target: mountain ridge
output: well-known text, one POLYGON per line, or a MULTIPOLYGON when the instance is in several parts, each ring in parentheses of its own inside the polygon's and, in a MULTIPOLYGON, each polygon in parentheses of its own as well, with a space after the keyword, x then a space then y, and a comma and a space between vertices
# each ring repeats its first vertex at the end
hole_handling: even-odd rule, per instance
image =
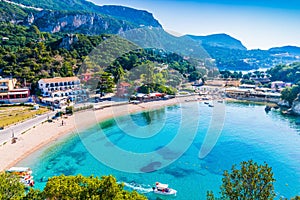
POLYGON ((160 28, 146 27, 137 29, 133 29, 126 32, 123 32, 119 35, 143 48, 155 48, 162 49, 167 51, 174 52, 183 56, 195 58, 202 59, 208 58, 209 56, 203 47, 195 41, 188 37, 177 37, 170 34, 160 28))
POLYGON ((208 45, 214 47, 219 47, 232 49, 247 50, 247 48, 243 45, 241 41, 227 34, 223 33, 220 33, 216 34, 212 34, 204 36, 189 35, 185 35, 195 40, 201 42, 202 45, 208 45))
MULTIPOLYGON (((90 9, 84 11, 84 7, 78 8, 83 3, 87 3, 83 5, 92 5, 92 3, 81 0, 62 0, 61 3, 65 3, 70 2, 74 4, 74 7, 68 10, 46 10, 39 11, 27 8, 22 8, 0 0, 0 21, 30 26, 34 25, 43 32, 57 33, 59 32, 71 34, 79 33, 88 35, 111 34, 118 34, 135 43, 144 48, 160 48, 169 51, 175 52, 186 57, 190 57, 205 61, 209 60, 220 69, 243 70, 255 69, 261 67, 271 67, 277 64, 283 63, 289 63, 293 61, 300 61, 297 47, 276 47, 269 50, 249 50, 237 39, 224 33, 201 36, 189 35, 178 37, 173 36, 165 31, 156 19, 154 19, 152 14, 147 12, 120 6, 97 6, 93 4, 93 9, 102 9, 101 14, 98 14, 90 9), (147 22, 149 16, 151 21, 147 22), (155 28, 150 24, 154 23, 155 28)), ((29 4, 28 6, 42 7, 36 2, 48 2, 48 0, 13 0, 17 3, 35 2, 35 4, 29 4)), ((54 8, 52 4, 59 0, 49 0, 49 5, 54 8)))
POLYGON ((275 47, 270 48, 268 51, 276 53, 290 53, 298 55, 300 55, 300 47, 296 46, 288 45, 287 46, 275 47))
POLYGON ((112 6, 110 5, 100 6, 88 1, 84 0, 14 0, 10 2, 14 2, 28 6, 32 6, 49 10, 56 11, 82 11, 90 13, 94 13, 102 15, 107 15, 119 19, 127 21, 131 23, 137 27, 141 26, 145 26, 162 27, 158 20, 154 18, 152 13, 144 10, 140 10, 128 7, 122 6, 112 6))

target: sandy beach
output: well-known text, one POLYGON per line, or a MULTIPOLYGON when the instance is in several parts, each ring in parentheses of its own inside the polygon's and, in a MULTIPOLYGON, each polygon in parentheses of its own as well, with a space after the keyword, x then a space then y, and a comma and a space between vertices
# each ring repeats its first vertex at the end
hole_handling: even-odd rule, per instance
POLYGON ((25 133, 19 136, 16 143, 12 144, 9 142, 4 145, 0 146, 0 171, 7 169, 15 165, 20 161, 39 149, 47 144, 60 139, 61 137, 76 133, 106 119, 141 111, 158 109, 165 106, 183 103, 186 102, 195 101, 199 101, 199 96, 189 96, 187 97, 181 97, 168 100, 155 101, 137 104, 130 104, 115 106, 107 107, 102 109, 96 110, 88 110, 77 112, 72 116, 68 116, 67 118, 60 118, 51 122, 45 122, 34 127, 33 127, 25 133))

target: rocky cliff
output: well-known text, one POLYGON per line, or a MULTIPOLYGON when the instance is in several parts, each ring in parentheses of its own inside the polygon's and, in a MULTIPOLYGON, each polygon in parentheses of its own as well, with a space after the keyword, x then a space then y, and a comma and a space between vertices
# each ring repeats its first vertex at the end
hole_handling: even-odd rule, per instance
POLYGON ((79 2, 71 0, 65 1, 50 0, 45 2, 41 1, 28 0, 24 1, 17 1, 21 5, 10 1, 0 1, 0 21, 24 25, 35 25, 42 31, 53 33, 57 32, 72 33, 80 33, 92 35, 97 35, 105 33, 112 34, 118 34, 131 29, 143 27, 157 27, 162 28, 158 21, 154 18, 152 14, 146 11, 120 6, 98 6, 90 2, 83 0, 79 2), (69 2, 73 2, 71 6, 67 6, 69 2), (35 9, 31 6, 39 7, 41 9, 35 9))
POLYGON ((119 19, 126 20, 127 20, 133 24, 140 27, 145 26, 157 27, 162 28, 161 24, 153 17, 153 14, 143 10, 137 10, 132 8, 121 6, 107 5, 103 5, 105 6, 100 6, 96 9, 102 14, 112 16, 119 19))
POLYGON ((299 96, 300 98, 299 94, 298 97, 296 100, 293 101, 292 109, 291 107, 293 113, 297 115, 300 115, 300 100, 299 96))
POLYGON ((43 10, 43 11, 36 13, 28 19, 27 24, 35 25, 42 31, 54 33, 59 32, 73 33, 96 34, 106 33, 115 34, 135 28, 135 26, 123 20, 97 14, 93 13, 85 13, 69 12, 53 11, 43 10))
POLYGON ((142 10, 121 6, 106 5, 104 6, 95 5, 92 1, 82 0, 12 0, 10 1, 19 3, 23 5, 55 11, 63 11, 80 13, 81 12, 95 13, 101 15, 109 16, 111 18, 120 19, 125 21, 137 27, 142 26, 162 27, 158 21, 153 17, 152 13, 142 10))

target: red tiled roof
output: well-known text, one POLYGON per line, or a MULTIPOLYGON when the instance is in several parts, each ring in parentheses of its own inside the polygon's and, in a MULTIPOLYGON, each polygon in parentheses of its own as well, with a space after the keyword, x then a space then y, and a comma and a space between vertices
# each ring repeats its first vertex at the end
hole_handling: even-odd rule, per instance
POLYGON ((131 86, 131 84, 124 82, 122 82, 118 85, 120 86, 127 87, 131 86))
POLYGON ((46 83, 53 83, 64 82, 79 81, 79 78, 77 77, 57 77, 53 78, 43 79, 39 80, 42 81, 46 83))

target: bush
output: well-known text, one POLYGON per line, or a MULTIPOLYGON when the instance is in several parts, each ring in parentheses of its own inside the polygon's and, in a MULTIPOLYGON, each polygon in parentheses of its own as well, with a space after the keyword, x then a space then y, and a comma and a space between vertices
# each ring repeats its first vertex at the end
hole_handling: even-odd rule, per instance
POLYGON ((66 114, 70 114, 73 115, 74 111, 74 107, 73 106, 70 106, 66 107, 66 114))

